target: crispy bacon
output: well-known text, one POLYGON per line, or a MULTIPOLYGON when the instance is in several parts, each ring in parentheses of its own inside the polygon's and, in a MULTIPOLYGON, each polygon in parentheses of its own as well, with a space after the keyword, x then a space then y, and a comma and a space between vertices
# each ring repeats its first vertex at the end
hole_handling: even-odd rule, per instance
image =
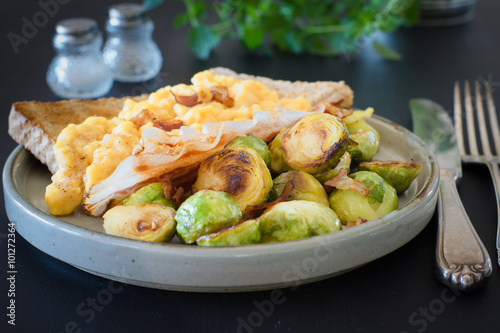
POLYGON ((349 189, 356 192, 364 197, 367 197, 369 193, 369 187, 363 183, 357 180, 351 179, 353 178, 348 177, 346 169, 341 169, 337 175, 323 184, 326 186, 333 187, 339 189, 349 189))
POLYGON ((274 201, 258 205, 249 205, 246 207, 246 211, 251 211, 265 209, 273 206, 277 204, 278 203, 286 201, 291 195, 293 190, 295 187, 293 181, 288 181, 290 182, 287 182, 283 189, 283 191, 280 197, 279 197, 275 200, 274 201))
POLYGON ((144 108, 137 114, 133 116, 130 120, 132 122, 137 126, 140 127, 150 122, 154 122, 157 118, 157 116, 146 108, 144 108))
POLYGON ((172 120, 162 121, 153 121, 153 126, 161 129, 167 132, 168 132, 174 129, 178 129, 182 126, 184 125, 182 120, 178 119, 170 119, 172 120))
POLYGON ((172 201, 173 199, 177 206, 178 207, 186 200, 186 196, 185 191, 183 187, 177 187, 177 188, 174 195, 172 197, 172 201))
POLYGON ((185 192, 183 187, 174 187, 173 183, 168 175, 165 175, 163 179, 162 190, 163 188, 164 195, 167 200, 172 200, 176 203, 177 207, 185 200, 185 192))
POLYGON ((347 222, 347 223, 346 227, 349 228, 357 226, 362 224, 366 222, 367 222, 367 220, 361 217, 358 217, 356 221, 351 221, 347 222))
POLYGON ((164 195, 167 200, 171 200, 174 194, 175 194, 175 190, 171 180, 169 176, 167 175, 163 177, 162 187, 164 194, 164 195))
POLYGON ((177 95, 172 91, 170 89, 170 92, 174 97, 177 103, 188 107, 192 107, 196 105, 201 103, 201 101, 198 101, 198 95, 195 91, 195 93, 191 95, 177 95))
POLYGON ((217 85, 219 86, 214 86, 210 89, 213 95, 213 100, 218 102, 226 106, 227 107, 233 107, 234 105, 234 99, 230 97, 229 98, 228 90, 227 86, 217 85))
POLYGON ((338 105, 341 101, 337 103, 323 103, 325 107, 325 112, 333 115, 341 119, 353 114, 354 110, 352 109, 347 109, 338 107, 338 105))

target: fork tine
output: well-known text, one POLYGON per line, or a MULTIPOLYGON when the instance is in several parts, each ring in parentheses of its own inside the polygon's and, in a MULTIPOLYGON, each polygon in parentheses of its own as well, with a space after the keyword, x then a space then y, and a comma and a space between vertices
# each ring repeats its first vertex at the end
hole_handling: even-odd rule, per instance
POLYGON ((496 153, 496 155, 500 155, 500 131, 497 118, 495 106, 493 101, 490 83, 486 82, 485 84, 488 109, 488 113, 490 121, 490 126, 494 141, 496 153))
POLYGON ((465 81, 465 103, 466 117, 467 133, 468 137, 469 147, 471 154, 476 156, 479 155, 475 130, 475 123, 474 119, 472 102, 469 82, 465 81))
POLYGON ((462 108, 460 90, 460 86, 457 80, 454 87, 454 123, 457 141, 459 149, 461 155, 466 155, 464 143, 462 113, 462 108))
POLYGON ((480 85, 478 81, 475 81, 475 88, 476 104, 477 114, 481 143, 483 151, 483 155, 490 156, 492 155, 488 137, 488 134, 486 124, 484 111, 480 85))

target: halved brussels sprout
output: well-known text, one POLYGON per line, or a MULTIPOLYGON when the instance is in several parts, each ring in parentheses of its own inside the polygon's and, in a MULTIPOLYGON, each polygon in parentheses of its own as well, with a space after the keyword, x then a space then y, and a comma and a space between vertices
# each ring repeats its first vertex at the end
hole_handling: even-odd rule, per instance
POLYGON ((256 205, 261 204, 267 201, 268 194, 272 187, 272 177, 263 160, 255 150, 244 146, 226 147, 220 151, 215 153, 202 162, 198 171, 198 176, 196 181, 193 186, 193 192, 207 189, 226 192, 236 201, 243 212, 246 210, 247 205, 256 205))
POLYGON ((332 168, 324 172, 316 174, 313 176, 322 184, 326 183, 325 182, 338 175, 338 174, 341 169, 345 169, 348 173, 350 172, 351 158, 350 154, 346 151, 343 156, 339 159, 338 163, 332 168))
POLYGON ((412 160, 410 161, 371 161, 361 162, 358 169, 361 171, 371 171, 378 174, 394 187, 398 195, 401 194, 407 190, 413 181, 418 175, 421 169, 421 163, 412 160))
POLYGON ((176 213, 175 218, 177 225, 177 234, 182 241, 188 244, 192 244, 200 237, 237 224, 242 218, 242 213, 237 203, 227 193, 218 191, 206 190, 202 190, 189 197, 181 204, 176 213))
POLYGON ((130 205, 138 203, 158 203, 175 209, 177 208, 175 202, 172 200, 167 200, 164 195, 163 184, 159 182, 149 184, 141 188, 130 195, 122 201, 122 205, 130 205))
POLYGON ((349 134, 352 134, 360 130, 369 132, 372 131, 376 134, 378 140, 380 141, 380 135, 376 129, 365 121, 366 120, 360 120, 358 121, 347 125, 347 127, 349 134))
POLYGON ((158 242, 167 242, 171 240, 175 234, 176 229, 175 212, 171 207, 167 207, 161 204, 155 203, 138 203, 126 206, 119 205, 110 209, 103 215, 104 221, 104 231, 108 234, 145 241, 158 242))
POLYGON ((202 236, 197 239, 196 244, 203 246, 234 246, 251 244, 255 244, 259 243, 261 239, 260 224, 258 220, 254 219, 250 220, 247 220, 229 228, 220 230, 220 231, 202 236))
POLYGON ((258 154, 262 157, 262 158, 269 169, 271 162, 271 154, 269 148, 265 142, 252 134, 246 134, 238 137, 234 139, 225 146, 227 147, 238 146, 240 145, 248 147, 256 150, 258 154))
POLYGON ((357 192, 350 189, 335 189, 330 193, 329 198, 330 207, 335 211, 343 224, 347 224, 350 221, 355 221, 360 217, 368 221, 378 218, 391 212, 398 208, 398 197, 395 189, 381 177, 377 173, 366 171, 359 171, 349 175, 349 177, 367 186, 366 198, 357 192))
POLYGON ((348 132, 345 124, 339 119, 332 115, 324 113, 317 113, 303 117, 287 130, 282 137, 280 146, 283 151, 284 159, 285 163, 293 169, 306 171, 311 174, 322 173, 337 163, 340 157, 345 153, 348 141, 348 132))
POLYGON ((266 210, 259 218, 262 236, 261 243, 288 241, 305 238, 337 231, 341 229, 341 224, 339 219, 332 209, 316 202, 303 200, 281 202, 266 210))
POLYGON ((281 148, 281 139, 287 130, 286 128, 280 131, 274 138, 269 145, 269 148, 271 156, 270 170, 275 174, 279 174, 291 170, 291 167, 287 165, 284 159, 284 154, 281 148))
POLYGON ((367 161, 373 159, 378 150, 379 146, 379 141, 374 131, 366 131, 360 130, 348 136, 350 140, 356 143, 355 145, 351 143, 347 146, 347 150, 351 156, 352 163, 356 164, 362 161, 367 161))
POLYGON ((273 187, 270 192, 268 201, 274 201, 281 196, 287 183, 291 182, 294 185, 290 195, 285 201, 298 200, 305 200, 317 202, 326 206, 329 206, 327 193, 321 183, 311 175, 303 171, 295 170, 282 173, 273 180, 273 187))

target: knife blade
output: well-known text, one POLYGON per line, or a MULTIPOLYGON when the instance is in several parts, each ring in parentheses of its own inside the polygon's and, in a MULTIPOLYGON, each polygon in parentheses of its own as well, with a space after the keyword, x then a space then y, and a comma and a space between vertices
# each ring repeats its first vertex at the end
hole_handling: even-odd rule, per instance
POLYGON ((450 117, 441 105, 427 99, 411 99, 410 106, 412 116, 414 133, 429 145, 435 156, 440 168, 440 183, 437 207, 438 213, 438 229, 436 247, 436 273, 439 280, 446 285, 458 290, 468 291, 477 289, 485 283, 492 274, 492 264, 488 253, 473 226, 464 208, 458 193, 456 185, 462 174, 460 153, 456 140, 454 128, 450 117))

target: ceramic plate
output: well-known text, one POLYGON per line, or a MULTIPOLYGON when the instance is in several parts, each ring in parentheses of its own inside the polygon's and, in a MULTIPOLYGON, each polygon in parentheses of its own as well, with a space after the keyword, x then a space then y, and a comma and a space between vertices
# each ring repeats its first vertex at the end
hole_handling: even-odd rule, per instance
POLYGON ((49 213, 44 201, 44 189, 50 182, 50 172, 20 145, 13 151, 4 168, 3 181, 7 214, 10 220, 15 223, 18 233, 40 250, 56 258, 88 272, 114 280, 148 287, 175 290, 216 292, 262 290, 292 286, 328 278, 353 269, 392 252, 411 240, 427 225, 433 214, 437 198, 439 175, 438 166, 432 153, 422 141, 411 132, 381 117, 375 116, 368 121, 381 133, 381 146, 376 158, 382 160, 407 160, 411 158, 422 163, 421 172, 407 192, 400 197, 398 210, 378 219, 359 226, 334 233, 301 240, 279 243, 251 245, 236 247, 207 248, 177 243, 161 244, 126 239, 105 234, 102 225, 102 219, 88 216, 79 210, 68 216, 56 218, 49 213))

